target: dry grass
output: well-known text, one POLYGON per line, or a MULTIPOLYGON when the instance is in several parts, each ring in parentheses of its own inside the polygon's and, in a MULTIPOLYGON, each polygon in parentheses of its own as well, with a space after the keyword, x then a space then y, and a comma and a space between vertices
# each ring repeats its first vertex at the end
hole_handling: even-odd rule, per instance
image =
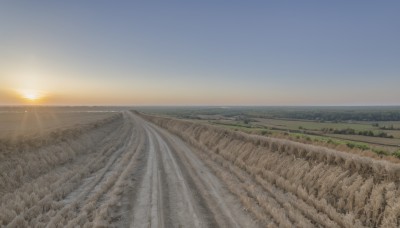
MULTIPOLYGON (((43 137, 31 139, 31 138, 14 141, 12 140, 0 142, 0 174, 0 197, 25 183, 30 180, 46 172, 75 158, 78 154, 88 153, 95 143, 95 139, 86 133, 94 131, 98 128, 116 120, 122 116, 116 115, 114 116, 75 128, 69 129, 62 129, 51 133, 43 137)), ((100 136, 102 132, 98 130, 96 137, 100 136)))
POLYGON ((281 227, 309 227, 319 224, 329 227, 399 227, 400 209, 398 182, 400 175, 400 165, 387 161, 379 160, 364 156, 316 146, 294 142, 289 140, 250 135, 186 121, 159 117, 142 115, 143 117, 176 134, 186 141, 200 149, 199 155, 229 187, 233 194, 237 195, 245 208, 251 212, 257 220, 266 225, 266 221, 272 218, 274 222, 268 225, 277 225, 281 227))
POLYGON ((141 145, 136 133, 132 131, 134 127, 126 125, 121 114, 116 115, 84 125, 70 129, 60 130, 39 138, 15 141, 1 142, 0 159, 0 226, 15 227, 90 227, 94 225, 99 227, 103 224, 109 224, 113 215, 108 213, 117 203, 123 187, 127 184, 128 165, 136 151, 132 149, 130 153, 121 154, 129 143, 141 145), (86 185, 81 190, 82 182, 96 172, 102 173, 95 182, 86 185))

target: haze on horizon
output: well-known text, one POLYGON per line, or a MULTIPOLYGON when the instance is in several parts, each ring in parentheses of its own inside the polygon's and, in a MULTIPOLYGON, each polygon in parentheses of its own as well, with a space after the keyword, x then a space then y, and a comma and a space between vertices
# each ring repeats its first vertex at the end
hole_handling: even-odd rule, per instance
POLYGON ((1 1, 0 9, 0 105, 40 104, 51 105, 400 105, 400 29, 400 1, 335 1, 218 1, 170 1, 166 2, 120 1, 1 1))

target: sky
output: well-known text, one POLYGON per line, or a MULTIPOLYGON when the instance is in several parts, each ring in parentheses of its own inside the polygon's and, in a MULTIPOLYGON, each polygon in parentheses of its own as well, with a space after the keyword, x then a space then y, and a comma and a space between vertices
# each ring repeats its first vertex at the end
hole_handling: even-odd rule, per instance
POLYGON ((17 1, 7 0, 0 2, 0 105, 40 104, 49 105, 400 105, 400 1, 341 0, 333 1, 176 1, 107 1, 103 0, 83 1, 17 1))

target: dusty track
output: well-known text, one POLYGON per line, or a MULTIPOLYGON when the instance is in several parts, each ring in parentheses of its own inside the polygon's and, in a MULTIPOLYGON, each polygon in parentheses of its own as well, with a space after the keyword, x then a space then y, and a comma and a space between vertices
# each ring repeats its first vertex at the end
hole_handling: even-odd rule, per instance
MULTIPOLYGON (((244 210, 240 203, 214 174, 197 156, 195 150, 175 136, 129 112, 124 112, 120 120, 91 133, 86 138, 69 140, 60 146, 63 162, 47 161, 49 168, 29 178, 2 196, 0 206, 0 226, 15 227, 169 227, 258 227, 244 210), (74 151, 68 153, 64 154, 64 151, 74 151)), ((46 152, 53 147, 48 147, 39 149, 46 152)))
POLYGON ((137 127, 144 130, 146 138, 146 145, 140 167, 137 184, 130 191, 136 193, 129 211, 122 210, 122 213, 131 214, 120 221, 120 225, 134 227, 216 227, 220 226, 227 227, 241 227, 256 226, 241 209, 238 202, 229 193, 218 180, 194 154, 186 144, 176 137, 154 125, 149 123, 138 117, 131 115, 137 127))

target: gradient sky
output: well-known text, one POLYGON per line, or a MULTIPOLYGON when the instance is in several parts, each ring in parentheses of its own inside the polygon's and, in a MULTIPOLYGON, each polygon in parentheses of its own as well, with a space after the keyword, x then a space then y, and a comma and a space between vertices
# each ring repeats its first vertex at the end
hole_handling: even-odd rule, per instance
POLYGON ((400 1, 347 1, 158 1, 40 1, 8 1, 0 2, 0 104, 6 105, 27 103, 20 95, 29 91, 42 95, 41 104, 75 105, 300 105, 400 105, 400 1))

